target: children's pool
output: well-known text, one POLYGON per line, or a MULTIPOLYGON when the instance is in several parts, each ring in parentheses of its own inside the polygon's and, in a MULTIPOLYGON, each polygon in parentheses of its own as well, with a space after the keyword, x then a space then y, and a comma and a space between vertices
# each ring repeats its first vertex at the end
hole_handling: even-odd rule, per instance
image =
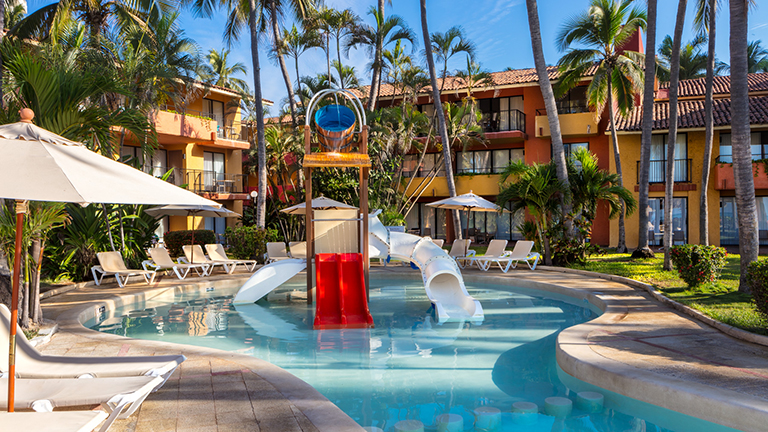
POLYGON ((390 432, 399 420, 420 420, 428 431, 437 429, 436 417, 448 413, 463 417, 463 431, 729 431, 734 430, 599 389, 570 377, 556 366, 554 341, 561 330, 597 317, 598 312, 583 301, 504 286, 469 284, 466 289, 483 304, 486 319, 479 324, 464 320, 437 325, 421 282, 413 279, 372 280, 370 307, 376 328, 312 331, 313 307, 290 293, 304 291, 304 281, 295 279, 270 295, 268 303, 234 306, 231 302, 235 289, 216 290, 194 298, 179 296, 171 303, 146 302, 116 311, 113 318, 85 324, 93 329, 136 338, 197 345, 252 355, 277 365, 313 386, 362 426, 374 426, 390 432), (565 418, 543 414, 546 398, 561 397, 578 402, 578 391, 597 391, 605 397, 603 408, 589 408, 577 403, 565 418), (501 425, 490 428, 475 423, 474 410, 482 406, 499 409, 501 425), (539 414, 512 414, 512 404, 523 400, 538 405, 539 414))

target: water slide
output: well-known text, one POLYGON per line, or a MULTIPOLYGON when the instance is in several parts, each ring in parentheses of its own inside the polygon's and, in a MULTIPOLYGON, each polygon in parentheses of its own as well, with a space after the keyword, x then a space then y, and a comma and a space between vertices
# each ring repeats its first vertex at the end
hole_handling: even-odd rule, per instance
POLYGON ((449 319, 461 319, 482 320, 484 315, 481 303, 468 294, 460 271, 456 263, 445 250, 433 243, 430 238, 417 236, 406 233, 390 232, 379 219, 377 211, 369 216, 369 257, 385 259, 389 256, 414 263, 420 269, 427 296, 434 305, 438 321, 441 323, 449 319))
POLYGON ((234 299, 234 304, 253 303, 259 300, 306 268, 307 264, 305 259, 288 259, 278 261, 265 265, 252 275, 240 289, 234 299))
POLYGON ((316 310, 314 322, 314 329, 362 328, 373 327, 373 320, 368 308, 364 275, 362 254, 356 253, 319 253, 315 257, 317 281, 316 310))

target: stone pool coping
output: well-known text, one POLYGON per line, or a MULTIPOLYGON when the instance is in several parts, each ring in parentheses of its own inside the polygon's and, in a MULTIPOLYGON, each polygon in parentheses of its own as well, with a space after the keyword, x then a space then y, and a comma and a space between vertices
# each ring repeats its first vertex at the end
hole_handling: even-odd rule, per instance
MULTIPOLYGON (((590 303, 604 312, 601 316, 589 322, 565 329, 559 335, 557 345, 557 362, 565 372, 581 380, 627 396, 717 423, 744 430, 764 430, 768 419, 768 401, 755 395, 720 387, 697 376, 694 380, 683 379, 663 367, 666 360, 674 370, 676 359, 656 354, 655 363, 645 366, 635 357, 637 353, 622 348, 617 351, 610 346, 616 339, 601 340, 602 335, 616 333, 611 330, 624 327, 628 317, 641 317, 643 309, 653 309, 653 313, 668 315, 653 327, 653 332, 662 332, 654 337, 686 337, 663 332, 683 329, 696 337, 713 337, 714 333, 731 335, 730 329, 716 326, 717 332, 699 323, 692 325, 694 314, 683 317, 675 309, 680 309, 650 287, 640 282, 609 275, 598 275, 583 271, 557 268, 540 268, 544 271, 516 270, 504 275, 464 269, 465 280, 547 291, 590 303)), ((238 357, 238 361, 252 361, 253 369, 280 390, 290 401, 296 405, 319 430, 361 430, 358 425, 310 386, 277 366, 248 356, 227 353, 222 351, 181 345, 184 349, 204 355, 225 358, 238 357)), ((119 336, 100 333, 85 328, 80 324, 100 313, 97 307, 102 306, 109 310, 147 298, 155 298, 163 292, 169 293, 198 291, 206 287, 208 281, 137 291, 111 296, 63 312, 58 319, 62 331, 71 331, 107 341, 117 342, 126 340, 119 336)), ((747 386, 768 386, 768 362, 755 368, 756 374, 748 375, 747 386)), ((372 268, 373 272, 414 279, 418 275, 390 268, 372 268)), ((222 277, 212 280, 219 283, 228 279, 237 284, 250 275, 222 277)), ((717 371, 706 371, 711 374, 704 378, 717 380, 717 371)), ((141 341, 141 345, 158 346, 159 342, 141 341)), ((738 344, 748 344, 741 341, 732 341, 738 344)))

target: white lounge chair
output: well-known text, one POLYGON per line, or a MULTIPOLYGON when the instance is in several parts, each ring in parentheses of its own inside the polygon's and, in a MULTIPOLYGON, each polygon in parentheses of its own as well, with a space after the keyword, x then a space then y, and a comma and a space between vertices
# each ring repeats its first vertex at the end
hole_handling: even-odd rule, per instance
POLYGON ((468 265, 472 265, 473 264, 476 251, 468 249, 471 241, 468 239, 462 239, 460 240, 455 240, 449 252, 449 256, 450 256, 456 261, 460 268, 464 268, 468 265))
POLYGON ((495 239, 490 242, 485 254, 482 256, 475 257, 475 262, 481 270, 488 271, 493 263, 497 263, 502 271, 506 273, 511 263, 510 261, 507 261, 506 269, 501 263, 505 258, 511 254, 511 252, 505 250, 507 244, 507 240, 495 239))
MULTIPOLYGON (((125 419, 138 409, 140 405, 163 378, 157 377, 113 377, 111 378, 65 379, 16 379, 14 403, 16 409, 32 409, 38 412, 52 412, 54 408, 65 407, 75 407, 99 404, 109 415, 99 431, 104 432, 108 430, 116 419, 125 419)), ((7 395, 2 395, 0 399, 0 408, 4 409, 8 407, 7 395)), ((0 388, 8 388, 8 378, 0 378, 0 388)))
POLYGON ((4 412, 0 412, 0 430, 7 431, 18 431, 25 430, 37 432, 91 432, 108 416, 106 412, 100 411, 62 411, 58 412, 16 412, 10 413, 4 412))
POLYGON ((267 246, 267 252, 265 255, 265 263, 269 264, 276 261, 282 260, 289 259, 293 258, 288 251, 285 242, 268 242, 266 246, 267 246))
POLYGON ((432 239, 433 243, 434 243, 438 246, 442 248, 444 244, 444 239, 432 239))
POLYGON ((232 272, 234 272, 234 268, 239 264, 241 264, 245 267, 247 271, 252 272, 257 264, 257 261, 253 260, 244 260, 230 259, 227 255, 222 244, 206 244, 205 247, 207 252, 210 259, 220 262, 229 262, 233 268, 232 272))
POLYGON ((148 266, 153 266, 155 271, 158 271, 170 269, 175 273, 179 280, 184 280, 191 270, 194 270, 198 276, 207 276, 209 272, 209 264, 199 264, 177 263, 173 261, 168 252, 164 247, 149 248, 149 254, 152 259, 151 261, 144 261, 142 265, 146 271, 148 266))
POLYGON ((98 265, 91 268, 92 273, 96 285, 100 285, 105 276, 113 275, 120 287, 124 287, 130 276, 140 275, 143 276, 147 284, 153 284, 157 272, 150 270, 128 269, 125 264, 120 252, 114 251, 110 252, 101 252, 97 253, 98 265))
POLYGON ((525 261, 529 268, 534 271, 541 257, 539 253, 531 251, 534 245, 534 241, 525 241, 521 240, 516 242, 515 246, 510 255, 502 259, 510 261, 509 262, 508 268, 511 264, 511 268, 516 268, 519 261, 525 261), (534 265, 530 265, 532 261, 534 265))
MULTIPOLYGON (((163 378, 158 387, 165 382, 186 358, 182 355, 142 356, 93 357, 58 356, 43 355, 25 338, 22 329, 17 325, 16 352, 16 360, 15 369, 17 377, 35 379, 58 378, 109 377, 146 376, 163 378)), ((8 340, 10 332, 10 310, 0 303, 0 340, 8 340)), ((8 373, 8 343, 0 343, 0 377, 8 373)))
POLYGON ((307 259, 307 247, 306 242, 290 242, 290 255, 294 258, 303 259, 307 259))
POLYGON ((184 245, 182 248, 185 255, 186 262, 194 264, 207 264, 210 266, 209 275, 215 266, 222 266, 226 273, 232 274, 234 270, 234 266, 230 266, 229 262, 216 261, 208 258, 203 251, 202 247, 199 245, 184 245))

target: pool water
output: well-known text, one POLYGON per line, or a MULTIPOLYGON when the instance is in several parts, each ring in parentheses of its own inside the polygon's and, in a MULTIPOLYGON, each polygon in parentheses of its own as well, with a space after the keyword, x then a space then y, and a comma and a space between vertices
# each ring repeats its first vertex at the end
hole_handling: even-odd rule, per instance
POLYGON ((438 326, 420 280, 372 281, 370 307, 376 328, 312 331, 313 307, 291 293, 303 291, 303 281, 294 280, 270 295, 266 303, 234 306, 230 301, 236 290, 216 290, 195 298, 177 297, 172 304, 146 302, 116 311, 114 317, 98 322, 85 323, 93 329, 138 338, 205 346, 252 355, 277 365, 313 386, 362 426, 374 426, 390 432, 400 420, 420 420, 427 430, 435 430, 438 415, 449 413, 463 417, 464 431, 490 430, 474 427, 474 409, 485 406, 498 408, 502 412, 499 431, 720 431, 733 430, 589 386, 558 369, 555 358, 555 339, 561 330, 597 317, 597 310, 578 300, 514 288, 485 285, 467 285, 469 292, 484 305, 485 319, 480 323, 453 320, 438 326), (558 396, 576 400, 576 392, 584 390, 600 391, 605 397, 605 408, 594 412, 580 411, 576 406, 565 419, 539 413, 523 417, 510 413, 512 404, 521 401, 534 402, 542 411, 547 397, 558 396))

